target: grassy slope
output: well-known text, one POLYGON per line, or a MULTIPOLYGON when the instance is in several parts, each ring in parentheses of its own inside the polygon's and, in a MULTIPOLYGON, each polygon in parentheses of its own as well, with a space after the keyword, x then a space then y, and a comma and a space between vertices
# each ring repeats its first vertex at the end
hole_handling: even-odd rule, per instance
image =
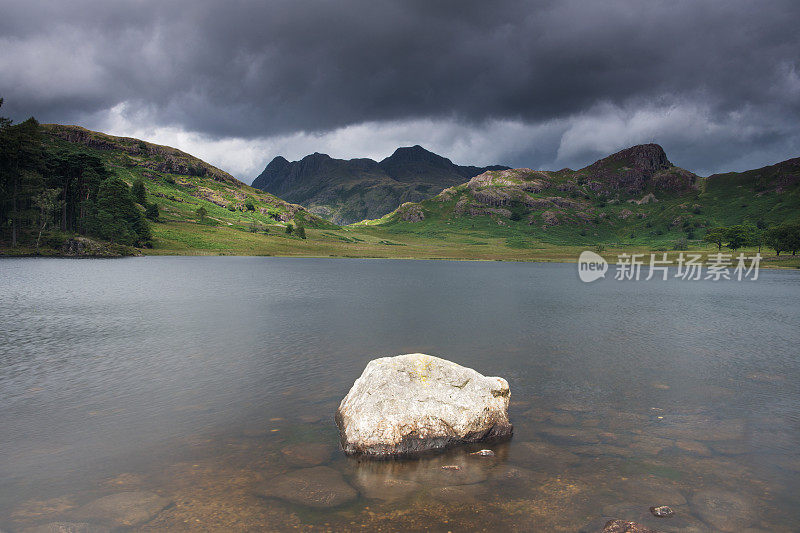
MULTIPOLYGON (((455 247, 462 246, 477 255, 486 255, 474 250, 483 245, 488 255, 516 255, 509 248, 526 257, 558 255, 562 252, 575 255, 581 250, 601 244, 610 252, 634 250, 667 251, 677 248, 714 252, 716 248, 701 241, 708 227, 762 221, 770 225, 797 218, 800 214, 800 189, 793 165, 783 165, 778 173, 776 165, 742 173, 733 173, 697 179, 695 187, 670 190, 649 184, 634 194, 603 191, 597 193, 584 186, 570 193, 564 191, 567 184, 592 180, 587 170, 550 172, 520 171, 517 177, 502 173, 490 173, 506 185, 469 188, 466 184, 459 185, 432 199, 404 206, 378 220, 350 226, 363 232, 369 227, 378 234, 386 234, 396 239, 407 238, 446 242, 455 247), (475 200, 478 194, 493 189, 500 191, 516 190, 541 178, 545 179, 543 189, 524 193, 533 199, 560 198, 580 202, 574 207, 506 205, 508 211, 517 215, 518 220, 499 212, 471 215, 458 204, 481 208, 490 207, 475 200), (652 192, 659 201, 639 204, 627 201, 639 199, 652 192), (545 212, 555 213, 560 220, 555 226, 545 223, 545 212), (411 223, 408 213, 423 212, 424 220, 411 223)), ((769 265, 800 266, 800 258, 787 257, 769 261, 769 265)), ((660 176, 667 179, 686 171, 674 169, 660 176)), ((773 254, 772 250, 762 250, 762 255, 773 254)))
POLYGON ((165 250, 181 253, 194 249, 224 250, 218 237, 224 234, 234 248, 238 248, 236 241, 253 229, 283 234, 287 225, 302 222, 306 227, 335 228, 338 227, 310 213, 301 207, 284 201, 270 194, 248 186, 224 172, 189 155, 171 148, 145 143, 136 139, 114 137, 72 126, 43 125, 45 144, 48 150, 91 153, 101 158, 108 169, 129 184, 138 179, 143 179, 149 202, 158 203, 161 222, 152 224, 154 239, 154 251, 165 250), (201 222, 195 212, 202 206, 208 211, 205 220, 201 222), (250 212, 244 207, 249 200, 256 210, 250 212), (172 172, 157 169, 165 167, 176 167, 172 172))
MULTIPOLYGON (((688 206, 707 193, 698 191, 690 196, 663 197, 658 203, 635 206, 625 203, 605 206, 603 210, 612 218, 625 208, 646 213, 648 218, 611 219, 613 224, 559 225, 545 228, 523 220, 516 222, 496 216, 459 217, 452 214, 458 197, 446 202, 431 200, 422 203, 426 210, 426 220, 416 223, 404 222, 394 213, 376 221, 345 227, 338 227, 274 196, 249 186, 187 154, 133 139, 122 139, 73 127, 45 126, 50 131, 61 131, 60 135, 48 135, 46 141, 50 148, 86 151, 100 156, 109 168, 128 183, 143 177, 150 201, 159 204, 161 222, 153 224, 154 248, 142 251, 146 254, 315 256, 542 261, 575 261, 580 251, 605 242, 605 255, 613 261, 617 252, 640 252, 671 249, 676 239, 683 235, 682 228, 669 226, 676 216, 686 215, 688 206), (210 169, 206 176, 155 170, 167 159, 184 157, 194 165, 204 165, 210 169), (293 217, 305 219, 307 239, 286 235, 285 226, 293 217), (200 205, 209 212, 202 224, 195 213, 200 205), (81 139, 64 140, 70 130, 81 132, 81 139), (255 212, 242 210, 247 198, 256 206, 255 212)), ((800 266, 800 258, 783 258, 772 265, 800 266)), ((711 252, 713 248, 691 241, 689 248, 711 252)), ((541 192, 543 196, 565 193, 550 189, 541 192)))
POLYGON ((331 187, 324 183, 312 188, 305 189, 300 197, 292 199, 304 204, 313 213, 325 218, 343 223, 368 218, 373 213, 377 216, 393 209, 403 201, 424 199, 431 186, 424 184, 410 184, 400 183, 387 176, 370 177, 337 181, 335 198, 331 198, 331 187))
POLYGON ((768 223, 778 223, 782 221, 795 220, 800 216, 800 157, 777 164, 739 173, 729 173, 712 175, 704 181, 704 189, 699 198, 717 225, 729 225, 738 223, 744 220, 756 221, 760 219, 768 223))

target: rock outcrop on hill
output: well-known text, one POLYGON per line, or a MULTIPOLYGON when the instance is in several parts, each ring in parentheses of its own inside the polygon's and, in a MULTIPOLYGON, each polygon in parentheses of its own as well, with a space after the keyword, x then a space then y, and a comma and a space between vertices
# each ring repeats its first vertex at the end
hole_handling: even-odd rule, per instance
MULTIPOLYGON (((379 224, 422 223, 427 229, 443 220, 447 225, 460 218, 486 218, 499 226, 508 226, 510 222, 522 222, 544 231, 557 227, 563 232, 566 227, 579 227, 577 233, 582 237, 616 234, 616 238, 635 238, 640 231, 653 238, 680 229, 689 239, 696 238, 695 231, 708 226, 708 217, 704 212, 704 204, 712 205, 723 199, 738 207, 747 202, 745 197, 750 193, 778 194, 795 189, 800 175, 792 160, 756 171, 711 176, 705 179, 672 164, 660 145, 646 144, 624 149, 578 170, 541 171, 524 168, 486 171, 461 184, 449 187, 427 201, 406 203, 380 220, 379 224), (709 191, 719 185, 720 190, 709 195, 709 191), (732 190, 743 199, 733 198, 732 190)), ((714 211, 725 211, 725 206, 713 206, 714 211)))

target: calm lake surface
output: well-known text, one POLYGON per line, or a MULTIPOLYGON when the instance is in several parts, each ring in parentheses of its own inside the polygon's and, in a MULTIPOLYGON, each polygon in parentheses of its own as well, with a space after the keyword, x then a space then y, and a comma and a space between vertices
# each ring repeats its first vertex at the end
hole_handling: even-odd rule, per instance
POLYGON ((762 270, 758 281, 579 281, 576 265, 510 263, 222 257, 155 257, 111 260, 0 259, 0 529, 15 532, 54 521, 70 521, 141 530, 422 530, 597 531, 610 518, 637 520, 666 531, 799 531, 800 515, 800 272, 762 270), (496 458, 472 457, 463 448, 416 460, 377 463, 344 458, 332 414, 371 358, 415 352, 436 355, 510 381, 514 435, 509 442, 492 445, 496 458), (264 485, 307 466, 336 471, 359 495, 342 506, 312 508, 265 495, 264 485), (122 518, 92 502, 108 495, 143 491, 161 496, 160 503, 122 518), (668 504, 676 512, 672 518, 654 518, 647 509, 668 504), (456 475, 440 466, 460 464, 456 475))

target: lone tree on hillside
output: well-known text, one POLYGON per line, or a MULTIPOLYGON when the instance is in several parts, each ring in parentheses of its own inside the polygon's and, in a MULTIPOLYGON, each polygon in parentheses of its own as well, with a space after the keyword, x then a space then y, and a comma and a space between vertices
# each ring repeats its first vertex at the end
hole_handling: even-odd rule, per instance
POLYGON ((198 217, 200 222, 204 222, 207 214, 207 210, 202 206, 201 206, 196 210, 196 214, 198 217))
POLYGON ((39 228, 36 244, 37 251, 39 247, 42 233, 48 224, 52 219, 54 214, 58 208, 60 203, 57 198, 61 193, 61 189, 43 189, 33 200, 34 205, 39 208, 39 228))
POLYGON ((744 225, 735 225, 724 229, 724 233, 727 243, 727 247, 734 251, 744 246, 748 246, 756 240, 750 228, 744 225))
POLYGON ((749 246, 758 246, 758 253, 761 253, 762 247, 765 243, 765 232, 764 227, 766 227, 762 220, 758 222, 762 225, 761 226, 757 225, 747 224, 744 226, 747 227, 750 234, 750 241, 749 246))
POLYGON ((291 224, 287 224, 285 231, 287 235, 292 235, 292 234, 294 231, 294 226, 290 223, 291 224))
POLYGON ((146 199, 146 191, 144 183, 141 178, 134 181, 132 186, 131 193, 135 202, 143 206, 147 206, 146 199))
POLYGON ((157 203, 151 203, 147 205, 145 215, 148 219, 155 222, 159 222, 159 209, 157 203))
POLYGON ((727 229, 723 227, 718 227, 709 229, 704 237, 703 241, 714 244, 718 245, 718 250, 721 251, 721 248, 726 241, 726 233, 727 229))

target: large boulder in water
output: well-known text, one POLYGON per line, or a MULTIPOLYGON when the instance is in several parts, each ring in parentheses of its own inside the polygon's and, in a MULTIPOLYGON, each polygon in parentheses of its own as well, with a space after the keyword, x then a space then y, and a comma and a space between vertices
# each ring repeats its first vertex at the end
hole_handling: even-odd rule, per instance
POLYGON ((476 371, 437 357, 416 353, 376 359, 370 362, 341 403, 336 414, 342 446, 346 453, 386 457, 411 454, 460 444, 507 437, 512 434, 512 426, 508 418, 510 391, 506 380, 499 377, 485 377, 476 371))

